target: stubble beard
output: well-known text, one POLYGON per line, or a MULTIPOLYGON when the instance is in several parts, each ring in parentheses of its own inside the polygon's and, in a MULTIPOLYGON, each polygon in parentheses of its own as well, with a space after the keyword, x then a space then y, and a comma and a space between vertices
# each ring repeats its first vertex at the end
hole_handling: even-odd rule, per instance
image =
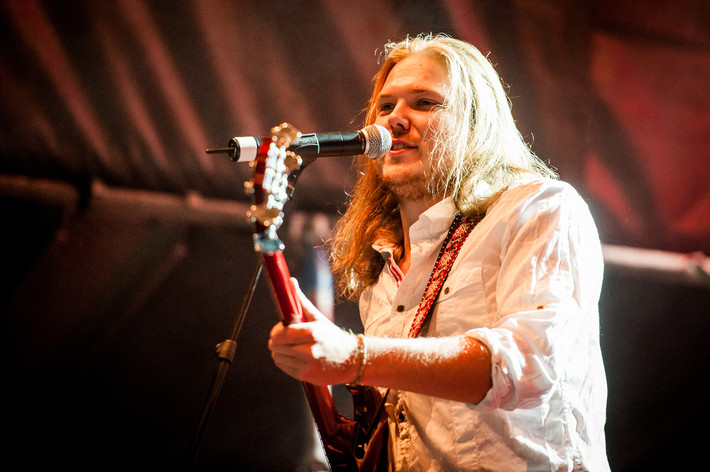
POLYGON ((429 200, 437 196, 435 188, 441 187, 437 184, 441 178, 439 171, 435 170, 429 161, 430 157, 420 155, 420 161, 421 165, 413 168, 398 168, 400 167, 389 168, 385 173, 380 160, 378 168, 383 184, 399 203, 411 201, 429 200))
POLYGON ((382 176, 383 182, 386 187, 395 197, 397 201, 401 203, 407 201, 417 201, 431 197, 428 188, 428 180, 423 169, 418 169, 417 172, 390 172, 382 176))

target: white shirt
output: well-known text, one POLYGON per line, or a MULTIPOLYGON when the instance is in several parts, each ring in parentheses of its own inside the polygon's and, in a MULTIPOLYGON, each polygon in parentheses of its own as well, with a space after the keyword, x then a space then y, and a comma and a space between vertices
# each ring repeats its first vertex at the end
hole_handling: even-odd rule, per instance
MULTIPOLYGON (((484 343, 492 353, 492 387, 480 404, 467 404, 404 391, 391 391, 387 407, 390 418, 390 454, 392 468, 399 471, 447 471, 502 470, 548 471, 569 470, 608 471, 604 431, 607 388, 599 341, 598 303, 603 273, 603 261, 598 233, 586 204, 572 187, 560 181, 543 179, 514 183, 493 204, 465 242, 439 295, 427 336, 467 335, 484 343)), ((440 248, 457 209, 449 198, 428 209, 410 229, 412 266, 404 277, 391 257, 392 248, 375 245, 388 260, 376 283, 360 297, 360 311, 366 335, 406 338, 440 248)))

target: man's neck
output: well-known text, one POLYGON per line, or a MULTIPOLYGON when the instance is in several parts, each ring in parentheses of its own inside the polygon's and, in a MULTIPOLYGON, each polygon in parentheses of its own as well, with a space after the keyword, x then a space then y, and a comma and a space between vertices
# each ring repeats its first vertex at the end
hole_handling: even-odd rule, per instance
POLYGON ((401 257, 396 263, 405 275, 407 273, 410 265, 410 260, 411 249, 409 231, 410 227, 419 219, 420 215, 440 201, 441 197, 433 197, 426 199, 409 200, 399 203, 399 207, 404 239, 403 251, 401 257))

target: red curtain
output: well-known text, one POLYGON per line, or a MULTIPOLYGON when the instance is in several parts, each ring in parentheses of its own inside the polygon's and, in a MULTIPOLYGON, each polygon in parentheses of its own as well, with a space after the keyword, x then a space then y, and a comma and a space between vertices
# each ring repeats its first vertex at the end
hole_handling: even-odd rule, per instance
MULTIPOLYGON (((421 32, 444 32, 470 41, 489 54, 510 89, 515 116, 536 152, 548 161, 590 201, 605 243, 687 252, 710 252, 710 159, 707 143, 710 135, 710 8, 704 0, 652 0, 579 2, 568 0, 485 2, 396 2, 381 0, 366 3, 326 1, 272 2, 218 0, 69 2, 3 0, 0 12, 0 82, 0 172, 72 181, 99 179, 112 185, 180 193, 196 191, 212 198, 245 199, 240 189, 247 169, 203 152, 208 146, 223 146, 232 136, 261 134, 281 121, 290 121, 305 132, 358 128, 380 50, 385 41, 421 32)), ((341 203, 352 182, 349 160, 321 160, 302 176, 294 206, 332 210, 341 203)))

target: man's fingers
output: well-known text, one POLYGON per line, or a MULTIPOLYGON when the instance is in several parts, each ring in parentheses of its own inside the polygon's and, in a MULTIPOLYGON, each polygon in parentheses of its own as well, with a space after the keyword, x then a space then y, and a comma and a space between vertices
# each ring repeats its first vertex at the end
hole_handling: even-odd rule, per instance
POLYGON ((300 303, 303 309, 304 316, 307 321, 315 321, 326 318, 305 295, 301 290, 298 282, 296 278, 291 277, 290 282, 294 291, 297 295, 300 303))

